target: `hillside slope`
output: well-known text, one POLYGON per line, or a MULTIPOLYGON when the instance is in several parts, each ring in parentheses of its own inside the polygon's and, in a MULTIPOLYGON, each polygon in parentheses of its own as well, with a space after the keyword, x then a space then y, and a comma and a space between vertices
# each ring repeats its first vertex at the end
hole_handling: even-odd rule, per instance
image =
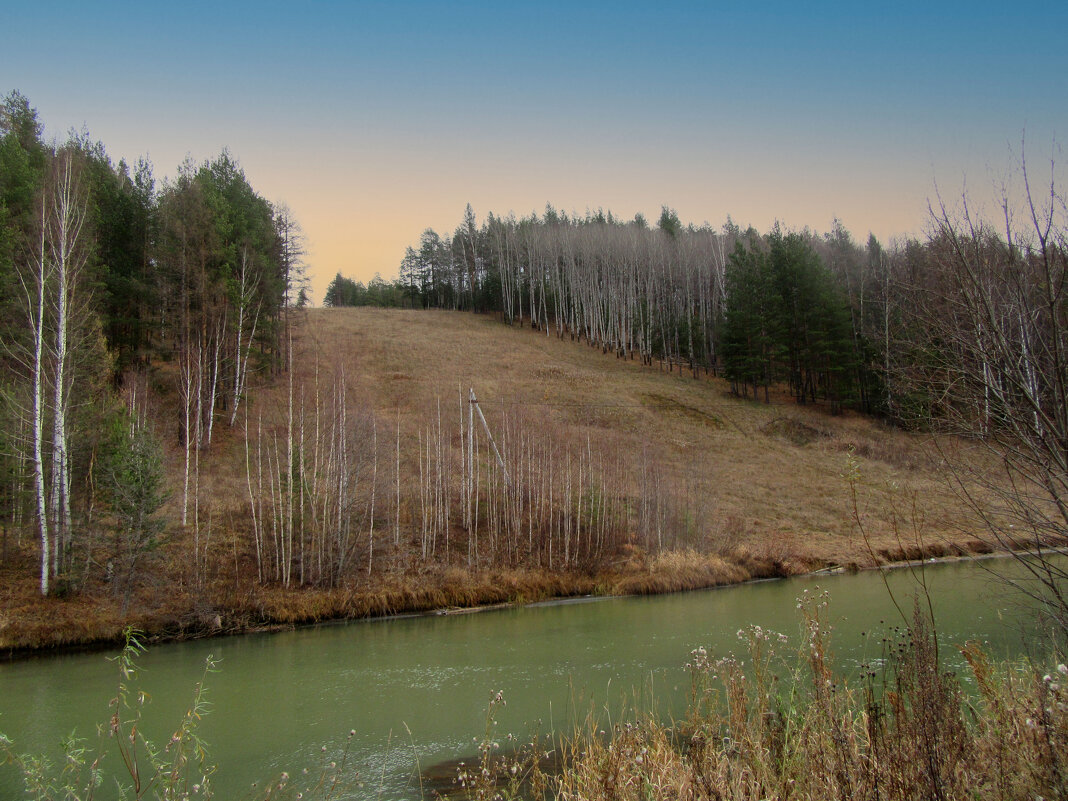
POLYGON ((770 404, 738 399, 723 380, 643 366, 577 342, 461 312, 360 309, 309 310, 294 329, 292 372, 260 377, 232 430, 220 411, 214 443, 201 454, 188 496, 183 490, 184 456, 166 422, 178 418, 166 363, 154 368, 150 414, 167 446, 169 540, 146 566, 132 605, 124 615, 102 569, 88 570, 78 591, 65 599, 35 599, 30 558, 5 562, 0 649, 113 640, 126 622, 163 637, 190 636, 277 624, 594 592, 652 592, 800 572, 833 565, 862 566, 924 555, 986 550, 966 509, 949 490, 933 443, 854 414, 838 415, 779 396, 770 404), (472 389, 480 402, 476 410, 466 401, 472 389))
POLYGON ((831 416, 824 408, 800 406, 782 395, 768 405, 734 397, 725 381, 644 366, 544 332, 505 326, 492 317, 447 312, 362 309, 311 310, 299 344, 303 365, 297 374, 307 381, 311 354, 317 349, 328 364, 346 366, 361 393, 384 420, 392 420, 400 409, 402 431, 416 428, 442 401, 444 414, 455 418, 459 395, 474 389, 492 430, 508 415, 520 416, 543 435, 630 456, 635 463, 657 464, 662 484, 693 516, 688 532, 674 531, 683 544, 724 552, 739 546, 787 558, 824 563, 868 564, 872 557, 856 523, 849 481, 845 478, 849 453, 853 451, 857 474, 858 507, 865 530, 876 551, 913 545, 918 533, 931 545, 960 543, 973 524, 937 469, 940 458, 927 437, 898 431, 856 414, 831 416))

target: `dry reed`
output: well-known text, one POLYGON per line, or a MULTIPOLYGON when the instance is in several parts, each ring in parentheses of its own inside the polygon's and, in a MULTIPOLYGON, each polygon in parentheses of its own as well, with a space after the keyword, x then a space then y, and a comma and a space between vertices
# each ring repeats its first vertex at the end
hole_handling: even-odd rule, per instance
POLYGON ((885 801, 1068 798, 1068 671, 1062 663, 1046 674, 1029 665, 992 666, 976 643, 962 648, 980 692, 976 700, 965 695, 956 676, 945 672, 938 659, 935 637, 921 615, 888 643, 884 667, 864 673, 858 684, 850 685, 832 668, 822 596, 805 600, 803 638, 797 663, 780 661, 781 635, 754 627, 738 634, 747 642, 747 661, 730 656, 717 659, 698 648, 688 665, 693 682, 687 718, 669 727, 651 718, 616 725, 606 740, 592 731, 568 744, 566 765, 555 782, 555 797, 572 801, 712 799, 881 799, 885 801))

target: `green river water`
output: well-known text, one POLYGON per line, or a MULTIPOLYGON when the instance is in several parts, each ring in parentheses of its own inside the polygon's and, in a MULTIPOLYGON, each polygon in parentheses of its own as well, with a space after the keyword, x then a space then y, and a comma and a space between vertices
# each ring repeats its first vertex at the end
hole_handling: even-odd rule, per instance
MULTIPOLYGON (((213 781, 217 799, 241 798, 254 782, 319 764, 325 745, 327 758, 337 757, 350 730, 355 730, 349 758, 361 769, 363 799, 419 798, 416 767, 472 754, 485 728, 487 703, 495 691, 502 690, 507 704, 498 710, 497 736, 568 731, 592 709, 618 716, 623 694, 645 707, 654 696, 660 715, 682 712, 690 680, 684 666, 692 649, 703 645, 713 657, 745 650, 736 632, 751 623, 787 634, 796 647, 800 622, 796 599, 806 590, 829 590, 837 665, 846 675, 880 654, 876 638, 861 635, 901 623, 879 571, 807 577, 647 598, 588 599, 467 614, 382 620, 157 646, 140 657, 141 687, 150 694, 145 727, 150 737, 164 743, 185 710, 209 654, 219 660, 219 671, 207 677, 211 709, 200 730, 219 769, 213 781)), ((57 743, 73 729, 97 748, 96 726, 107 722, 118 679, 117 666, 100 653, 34 658, 0 666, 0 729, 24 752, 59 754, 57 743)), ((935 604, 940 638, 948 644, 973 639, 985 640, 996 657, 1020 655, 1042 643, 1031 614, 1007 596, 1006 588, 977 563, 931 564, 922 570, 935 604)), ((916 582, 910 571, 896 570, 887 575, 900 602, 909 609, 916 582)), ((20 781, 11 767, 0 767, 0 799, 20 798, 20 781)), ((958 655, 949 647, 942 649, 952 663, 958 655)))

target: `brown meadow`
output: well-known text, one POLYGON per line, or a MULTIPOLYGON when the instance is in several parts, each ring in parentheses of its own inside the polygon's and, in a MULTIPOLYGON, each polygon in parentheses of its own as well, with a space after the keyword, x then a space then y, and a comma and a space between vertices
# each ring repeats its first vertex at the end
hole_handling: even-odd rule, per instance
MULTIPOLYGON (((502 324, 495 316, 433 311, 361 308, 308 310, 294 328, 292 374, 260 374, 233 429, 221 422, 192 479, 187 526, 181 528, 182 457, 174 438, 179 412, 164 362, 148 375, 148 415, 168 449, 168 538, 147 566, 125 616, 100 570, 87 570, 69 601, 35 598, 32 543, 25 538, 6 547, 0 648, 8 650, 116 640, 129 622, 161 638, 589 593, 651 593, 695 588, 836 566, 858 568, 914 557, 989 550, 967 508, 952 492, 939 467, 945 450, 968 448, 967 442, 932 440, 857 414, 834 415, 819 405, 798 405, 783 392, 767 404, 737 398, 722 379, 642 365, 553 334, 502 324), (484 428, 467 399, 472 389, 487 423, 484 428)), ((86 563, 106 564, 107 540, 101 533, 86 563)))

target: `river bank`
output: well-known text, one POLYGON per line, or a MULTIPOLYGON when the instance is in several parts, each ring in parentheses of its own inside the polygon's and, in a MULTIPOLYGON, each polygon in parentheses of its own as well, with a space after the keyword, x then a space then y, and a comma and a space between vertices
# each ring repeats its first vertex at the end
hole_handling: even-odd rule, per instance
POLYGON ((968 441, 931 442, 927 434, 903 431, 855 413, 833 415, 813 404, 799 405, 778 389, 767 404, 739 399, 721 378, 668 373, 483 317, 449 313, 314 309, 294 331, 292 376, 263 376, 249 397, 251 417, 218 424, 190 479, 187 451, 163 424, 182 415, 176 362, 159 361, 146 376, 150 418, 160 421, 168 499, 157 513, 165 534, 145 553, 129 553, 108 510, 88 509, 48 598, 39 595, 40 555, 27 512, 20 527, 0 528, 0 659, 65 648, 114 647, 127 625, 139 627, 155 641, 188 639, 326 622, 587 595, 644 595, 807 573, 990 550, 967 532, 981 530, 982 522, 953 490, 942 467, 946 454, 982 461, 968 441), (348 474, 327 478, 324 459, 343 445, 355 455, 348 474), (323 439, 342 407, 351 429, 344 444, 323 439), (490 439, 523 492, 507 494, 490 439), (488 429, 474 425, 466 393, 475 388, 488 429), (277 467, 290 459, 301 466, 303 480, 294 484, 277 467), (305 409, 301 431, 293 431, 295 403, 305 409), (341 478, 348 482, 345 499, 331 494, 341 478), (136 558, 136 571, 123 572, 127 558, 136 558))
MULTIPOLYGON (((486 614, 424 614, 345 625, 304 626, 269 634, 229 637, 152 646, 139 658, 139 687, 152 701, 137 729, 156 742, 165 742, 189 708, 189 690, 203 680, 212 706, 200 733, 209 744, 216 797, 250 797, 251 782, 267 782, 285 772, 296 778, 322 762, 348 760, 362 785, 353 798, 425 799, 416 776, 429 766, 459 759, 469 765, 482 736, 506 749, 537 735, 569 736, 590 730, 588 715, 606 736, 650 713, 659 721, 687 720, 694 659, 705 653, 709 667, 735 656, 755 665, 746 649, 750 635, 777 650, 774 664, 746 676, 746 682, 776 675, 782 679, 769 688, 790 709, 802 713, 812 705, 790 693, 788 679, 799 658, 809 656, 809 631, 795 606, 806 597, 826 615, 819 630, 834 637, 833 674, 848 679, 862 703, 868 675, 895 646, 919 583, 915 570, 847 571, 750 582, 717 590, 608 598, 589 597, 514 606, 486 614), (487 725, 487 705, 500 691, 507 703, 493 706, 494 727, 487 725), (220 669, 205 677, 207 658, 220 669)), ((15 661, 0 665, 0 728, 25 752, 60 758, 57 743, 73 730, 88 737, 104 722, 99 748, 113 758, 115 739, 106 735, 119 667, 99 653, 15 661)), ((942 675, 955 674, 975 690, 972 671, 955 645, 981 641, 991 661, 1041 656, 1048 641, 1041 622, 1007 595, 1006 582, 990 578, 990 567, 1009 577, 1027 574, 1015 560, 1002 558, 1000 566, 947 558, 947 564, 923 564, 923 577, 938 625, 942 675)), ((0 777, 0 796, 16 796, 16 776, 0 777)), ((1035 687, 1021 676, 1015 688, 1035 687)), ((112 760, 108 775, 123 767, 112 760)))
POLYGON ((59 653, 111 648, 122 643, 124 628, 131 626, 144 632, 146 642, 156 643, 289 629, 310 625, 406 615, 445 614, 587 596, 655 595, 821 572, 857 570, 990 554, 993 549, 976 539, 950 544, 940 543, 877 551, 868 559, 841 563, 812 556, 775 557, 742 546, 725 555, 704 554, 691 550, 666 552, 648 557, 635 549, 610 569, 589 574, 523 570, 470 571, 456 566, 376 578, 375 582, 356 587, 287 589, 276 585, 259 585, 237 591, 216 590, 206 595, 202 588, 173 584, 162 603, 151 603, 162 595, 152 586, 123 614, 119 600, 102 587, 62 597, 40 598, 32 582, 9 576, 0 592, 0 660, 5 661, 59 653))

